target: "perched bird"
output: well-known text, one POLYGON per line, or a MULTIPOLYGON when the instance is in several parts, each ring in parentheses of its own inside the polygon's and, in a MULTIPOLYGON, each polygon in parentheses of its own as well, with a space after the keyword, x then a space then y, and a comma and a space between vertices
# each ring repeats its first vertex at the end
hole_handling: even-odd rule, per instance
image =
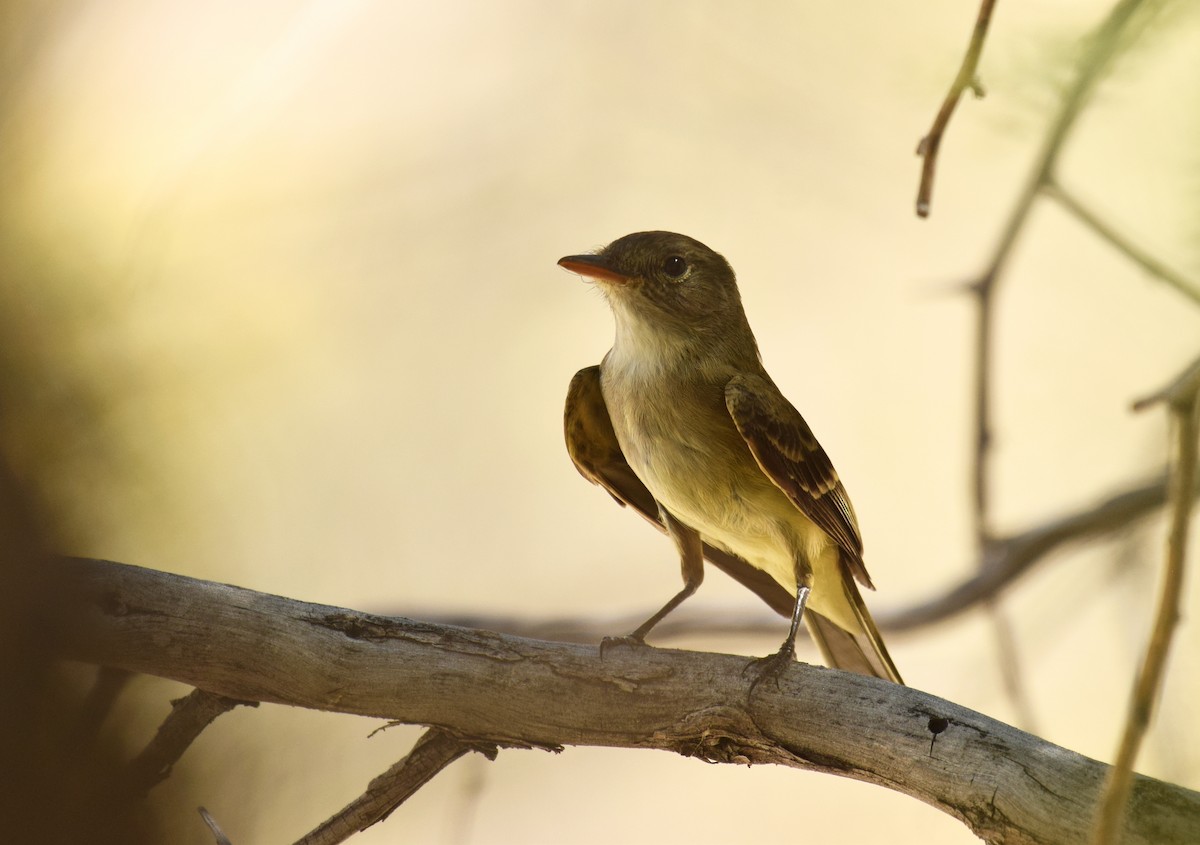
POLYGON ((765 667, 777 672, 795 660, 795 641, 802 618, 829 664, 836 667, 903 683, 855 584, 873 587, 863 562, 861 537, 850 501, 829 459, 803 418, 781 393, 763 367, 757 345, 745 315, 732 268, 722 256, 688 236, 658 231, 626 235, 594 254, 565 256, 557 264, 596 282, 612 308, 616 328, 614 344, 599 365, 580 370, 570 384, 565 411, 565 434, 569 454, 582 476, 606 489, 619 504, 630 506, 669 534, 680 554, 684 588, 624 640, 641 643, 652 628, 696 590, 702 581, 704 557, 759 595, 776 611, 792 617, 787 638, 765 667))

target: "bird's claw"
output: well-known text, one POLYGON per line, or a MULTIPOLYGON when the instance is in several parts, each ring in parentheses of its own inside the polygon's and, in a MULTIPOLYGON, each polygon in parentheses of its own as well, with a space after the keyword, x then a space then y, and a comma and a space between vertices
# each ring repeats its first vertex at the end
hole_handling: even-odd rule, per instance
POLYGON ((752 660, 743 671, 743 676, 753 671, 757 675, 751 683, 749 693, 752 695, 761 682, 768 679, 773 680, 778 690, 780 678, 795 661, 794 649, 786 646, 768 656, 752 660))
POLYGON ((647 647, 643 638, 636 635, 632 635, 604 637, 601 641, 599 648, 600 657, 603 659, 607 650, 615 646, 620 647, 647 647))

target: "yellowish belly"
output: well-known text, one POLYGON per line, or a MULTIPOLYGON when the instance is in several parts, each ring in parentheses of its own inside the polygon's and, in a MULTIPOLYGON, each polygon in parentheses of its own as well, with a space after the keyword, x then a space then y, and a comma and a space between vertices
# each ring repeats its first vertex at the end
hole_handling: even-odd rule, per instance
POLYGON ((726 410, 722 390, 714 385, 711 395, 699 392, 677 396, 674 402, 659 402, 652 409, 632 397, 661 396, 671 391, 648 383, 639 383, 634 392, 626 382, 614 390, 613 362, 606 359, 607 372, 602 369, 602 387, 617 438, 628 463, 658 501, 681 521, 699 532, 705 541, 734 554, 768 574, 794 595, 797 584, 796 562, 811 573, 810 606, 848 630, 858 630, 857 618, 846 595, 837 549, 830 539, 796 507, 760 468, 726 410))

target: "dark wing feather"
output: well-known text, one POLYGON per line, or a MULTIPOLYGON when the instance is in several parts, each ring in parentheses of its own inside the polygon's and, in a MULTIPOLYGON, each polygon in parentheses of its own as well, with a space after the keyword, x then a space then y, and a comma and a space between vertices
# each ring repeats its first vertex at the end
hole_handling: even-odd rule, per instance
POLYGON ((631 506, 655 525, 662 528, 658 515, 658 506, 651 493, 637 477, 625 458, 616 437, 601 390, 598 365, 579 370, 570 383, 564 411, 564 434, 568 452, 576 468, 584 478, 606 490, 618 504, 631 506))
MULTIPOLYGON (((604 488, 619 504, 631 507, 663 532, 667 531, 659 516, 658 503, 629 466, 617 440, 601 390, 599 366, 592 366, 577 372, 570 385, 564 411, 564 432, 568 452, 577 469, 586 479, 604 488)), ((774 610, 784 616, 790 616, 795 601, 794 596, 767 574, 735 556, 705 544, 704 555, 714 565, 756 594, 774 610)))
POLYGON ((867 587, 873 587, 863 562, 861 538, 854 513, 845 490, 829 458, 800 414, 768 378, 743 375, 732 379, 725 388, 726 404, 733 421, 762 469, 802 512, 840 547, 842 559, 856 578, 867 587))

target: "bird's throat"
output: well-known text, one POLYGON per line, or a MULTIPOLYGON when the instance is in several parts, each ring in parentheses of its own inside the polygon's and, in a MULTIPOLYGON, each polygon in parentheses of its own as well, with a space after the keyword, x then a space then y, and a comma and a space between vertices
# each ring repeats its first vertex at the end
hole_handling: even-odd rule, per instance
POLYGON ((609 355, 612 365, 631 374, 635 373, 654 374, 686 372, 702 354, 703 350, 697 339, 658 324, 623 302, 618 301, 613 303, 616 330, 612 349, 609 355))

